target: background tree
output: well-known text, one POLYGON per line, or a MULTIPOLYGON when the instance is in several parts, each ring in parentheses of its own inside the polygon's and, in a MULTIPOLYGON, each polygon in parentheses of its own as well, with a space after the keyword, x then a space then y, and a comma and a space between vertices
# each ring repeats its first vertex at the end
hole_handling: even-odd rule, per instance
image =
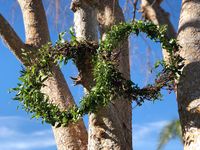
POLYGON ((162 150, 167 143, 171 140, 177 138, 182 142, 182 133, 181 129, 180 122, 179 120, 172 120, 170 123, 163 127, 163 128, 160 133, 160 136, 158 140, 159 142, 157 150, 162 150))
MULTIPOLYGON (((195 0, 193 1, 186 1, 182 0, 182 5, 181 14, 179 23, 178 38, 179 42, 182 47, 181 51, 181 55, 186 59, 186 66, 183 70, 183 75, 180 80, 177 87, 177 97, 179 108, 179 113, 183 132, 183 137, 184 149, 197 149, 199 142, 199 116, 200 118, 199 111, 199 104, 200 100, 198 99, 199 95, 198 89, 199 85, 199 79, 195 76, 199 74, 198 68, 198 61, 199 63, 198 55, 199 57, 198 45, 199 45, 197 36, 199 34, 197 25, 199 25, 198 18, 199 11, 198 6, 199 8, 199 2, 195 0), (189 15, 192 14, 192 16, 189 15)), ((168 16, 163 10, 160 6, 161 1, 157 1, 152 7, 153 1, 146 1, 143 3, 147 4, 147 8, 151 8, 148 10, 151 11, 151 15, 147 15, 149 19, 160 24, 167 22, 169 26, 169 32, 171 26, 167 17, 168 16), (163 17, 158 17, 161 15, 163 17), (166 16, 164 20, 163 18, 166 16)), ((175 33, 171 31, 170 33, 175 33)))

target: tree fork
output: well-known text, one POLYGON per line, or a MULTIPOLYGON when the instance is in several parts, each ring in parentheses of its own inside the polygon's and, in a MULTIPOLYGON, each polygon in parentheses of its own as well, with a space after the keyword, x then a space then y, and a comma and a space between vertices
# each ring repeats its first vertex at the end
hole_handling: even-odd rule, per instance
MULTIPOLYGON (((42 2, 41 0, 18 0, 19 3, 21 8, 24 20, 26 35, 26 43, 31 45, 37 48, 45 44, 50 41, 49 32, 46 18, 45 13, 42 2)), ((53 128, 53 130, 58 150, 81 149, 85 150, 87 146, 87 132, 82 119, 75 125, 70 125, 69 127, 53 128)), ((58 105, 63 109, 67 109, 66 102, 71 105, 75 104, 72 96, 68 86, 65 80, 63 75, 58 67, 55 67, 54 72, 55 75, 47 80, 46 83, 47 86, 42 90, 50 97, 50 101, 58 105), (54 92, 51 91, 53 90, 54 92)))

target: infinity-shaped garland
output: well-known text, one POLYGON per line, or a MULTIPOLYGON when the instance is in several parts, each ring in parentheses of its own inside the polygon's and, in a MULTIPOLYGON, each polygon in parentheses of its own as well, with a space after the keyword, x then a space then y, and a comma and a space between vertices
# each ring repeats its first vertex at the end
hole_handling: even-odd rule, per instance
POLYGON ((76 122, 78 120, 85 114, 96 112, 99 108, 107 106, 115 97, 120 96, 135 101, 139 106, 146 100, 155 100, 161 98, 160 90, 164 87, 169 90, 173 90, 175 81, 181 73, 181 69, 183 68, 183 59, 177 54, 179 47, 175 39, 168 39, 165 35, 166 31, 166 27, 158 27, 151 22, 135 21, 130 23, 121 23, 112 27, 111 31, 107 33, 106 39, 98 45, 91 42, 84 41, 82 42, 78 42, 72 33, 72 42, 63 41, 62 37, 54 46, 48 44, 39 49, 37 55, 32 63, 33 65, 27 67, 21 71, 21 77, 19 78, 20 82, 17 87, 12 89, 17 93, 14 99, 22 102, 23 109, 33 114, 33 117, 42 118, 44 122, 50 123, 52 126, 60 127, 61 125, 66 126, 70 123, 76 122), (113 51, 123 40, 127 39, 131 33, 138 35, 141 32, 146 33, 147 37, 156 42, 160 42, 163 48, 168 52, 169 58, 168 62, 160 61, 159 64, 163 68, 155 80, 155 83, 147 86, 143 88, 139 88, 135 83, 130 80, 126 80, 120 72, 118 71, 116 63, 112 56, 115 55, 113 51), (49 77, 53 76, 52 66, 64 62, 65 65, 71 58, 75 63, 80 60, 86 51, 89 51, 93 58, 93 73, 95 85, 88 94, 85 95, 80 102, 80 107, 74 106, 63 111, 57 106, 49 102, 49 97, 40 91, 45 86, 45 82, 49 77))

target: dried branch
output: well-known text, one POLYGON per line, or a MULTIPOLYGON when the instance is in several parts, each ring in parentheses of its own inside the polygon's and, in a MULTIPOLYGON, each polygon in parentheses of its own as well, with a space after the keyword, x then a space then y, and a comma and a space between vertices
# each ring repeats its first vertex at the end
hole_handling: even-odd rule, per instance
POLYGON ((137 6, 138 0, 134 0, 133 5, 133 10, 134 8, 133 13, 133 20, 135 20, 136 16, 137 6))

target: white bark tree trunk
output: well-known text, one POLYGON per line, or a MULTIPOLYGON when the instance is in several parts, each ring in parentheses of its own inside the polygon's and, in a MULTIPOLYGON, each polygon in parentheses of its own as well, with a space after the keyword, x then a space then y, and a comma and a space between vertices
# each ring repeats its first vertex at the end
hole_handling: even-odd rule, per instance
MULTIPOLYGON (((189 1, 183 0, 182 3, 182 8, 180 20, 179 24, 178 39, 179 43, 182 47, 181 52, 181 56, 186 59, 186 65, 183 71, 184 75, 181 78, 177 88, 177 95, 179 110, 180 119, 183 132, 184 150, 195 150, 199 149, 200 145, 200 98, 199 100, 200 94, 199 90, 200 88, 200 82, 199 78, 200 74, 199 67, 200 69, 200 41, 199 43, 200 37, 199 27, 200 25, 199 21, 200 11, 200 2, 196 0, 189 1)), ((150 20, 157 24, 168 24, 168 30, 167 34, 171 39, 176 37, 172 24, 170 23, 169 16, 160 6, 161 0, 154 1, 152 0, 142 0, 141 6, 145 17, 150 20), (155 3, 152 5, 153 1, 155 3)), ((167 58, 167 54, 164 52, 163 54, 165 59, 167 58)))
MULTIPOLYGON (((113 104, 110 104, 108 108, 104 108, 97 113, 93 114, 89 114, 89 128, 88 145, 88 149, 92 150, 101 149, 132 149, 131 116, 131 103, 123 99, 124 100, 119 100, 113 104)), ((97 41, 97 33, 96 29, 97 25, 96 18, 96 8, 98 8, 98 19, 103 19, 99 21, 100 25, 99 28, 102 35, 109 30, 111 26, 124 20, 123 14, 117 2, 111 1, 99 1, 99 3, 92 1, 89 3, 88 1, 74 0, 71 6, 72 10, 75 12, 74 17, 74 21, 75 25, 76 35, 79 40, 90 40, 97 41), (116 11, 116 13, 112 12, 116 11)), ((129 78, 129 60, 128 43, 126 40, 119 49, 121 49, 120 60, 120 69, 124 74, 125 77, 129 78)), ((94 84, 90 66, 89 62, 88 64, 89 57, 85 59, 84 65, 88 67, 86 67, 81 69, 81 81, 84 87, 89 91, 91 87, 94 84)))
MULTIPOLYGON (((132 111, 131 104, 127 99, 121 98, 122 99, 114 100, 112 104, 111 102, 108 107, 102 109, 95 113, 89 115, 89 131, 88 150, 95 150, 99 149, 106 150, 128 150, 132 149, 132 111)), ((124 21, 123 13, 117 1, 113 0, 99 0, 98 11, 98 17, 100 33, 102 37, 105 37, 106 32, 109 31, 112 25, 117 24, 124 21)), ((120 54, 118 60, 120 60, 119 65, 120 70, 126 78, 130 78, 129 61, 129 52, 128 41, 126 40, 121 43, 121 46, 116 51, 120 50, 120 54)))
POLYGON ((181 51, 181 56, 186 59, 185 62, 185 66, 183 70, 183 75, 180 79, 177 89, 177 95, 179 110, 180 119, 183 133, 184 150, 200 150, 200 0, 182 0, 182 5, 180 19, 179 23, 178 38, 179 44, 182 46, 181 51))
MULTIPOLYGON (((74 25, 76 36, 79 42, 80 41, 89 41, 98 42, 97 22, 96 16, 97 16, 96 8, 96 4, 91 2, 92 3, 87 2, 87 0, 72 0, 71 7, 71 8, 74 12, 74 25)), ((92 72, 91 58, 92 58, 91 54, 86 54, 86 56, 82 59, 80 65, 78 62, 77 66, 79 71, 79 75, 78 77, 81 83, 84 87, 86 90, 90 90, 91 88, 94 84, 92 72)))

